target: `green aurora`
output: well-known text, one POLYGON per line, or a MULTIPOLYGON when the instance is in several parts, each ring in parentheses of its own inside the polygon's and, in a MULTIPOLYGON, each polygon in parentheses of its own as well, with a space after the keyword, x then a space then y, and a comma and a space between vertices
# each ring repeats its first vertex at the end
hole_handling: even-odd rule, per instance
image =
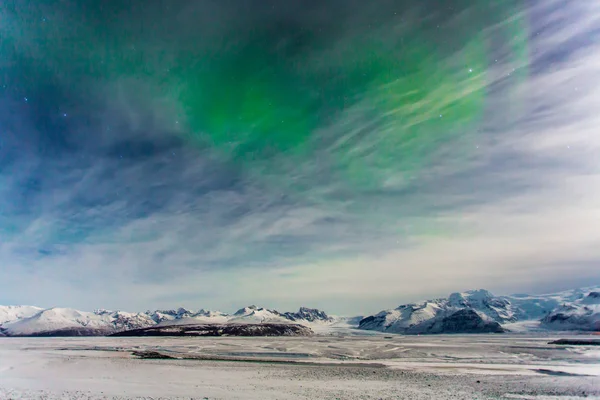
POLYGON ((301 196, 309 191, 313 201, 328 203, 326 198, 314 199, 320 181, 344 190, 371 192, 387 187, 402 188, 419 179, 421 170, 444 157, 456 161, 471 157, 475 135, 486 115, 486 93, 493 79, 489 73, 499 52, 504 55, 503 65, 516 65, 519 80, 527 75, 527 22, 515 10, 514 2, 481 1, 451 25, 442 25, 439 20, 423 21, 421 25, 402 28, 403 17, 393 18, 377 29, 363 29, 352 35, 342 37, 319 35, 319 28, 291 27, 284 28, 285 44, 272 26, 245 32, 233 30, 196 46, 177 46, 176 41, 140 40, 146 33, 143 23, 117 35, 109 26, 100 26, 85 20, 75 21, 66 33, 61 26, 40 23, 32 30, 11 27, 10 21, 4 26, 12 40, 3 42, 3 51, 12 50, 18 58, 39 57, 28 62, 36 68, 25 73, 48 74, 31 78, 31 82, 55 79, 88 84, 92 94, 94 83, 119 82, 130 80, 142 82, 156 99, 161 99, 178 114, 167 117, 183 138, 198 148, 234 164, 252 178, 274 191, 283 191, 301 196), (292 179, 300 168, 310 181, 292 179), (494 25, 493 34, 485 30, 494 25))

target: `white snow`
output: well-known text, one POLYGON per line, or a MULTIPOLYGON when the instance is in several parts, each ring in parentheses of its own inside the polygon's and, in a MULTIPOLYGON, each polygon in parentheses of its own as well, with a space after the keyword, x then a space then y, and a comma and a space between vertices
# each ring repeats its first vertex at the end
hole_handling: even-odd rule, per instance
MULTIPOLYGON (((570 290, 553 294, 496 296, 484 289, 453 293, 446 299, 429 300, 400 306, 395 309, 380 312, 369 322, 362 325, 362 329, 395 333, 403 333, 410 328, 412 333, 419 333, 419 327, 426 328, 459 310, 467 308, 474 310, 484 321, 496 321, 512 332, 524 333, 546 329, 567 330, 600 330, 600 295, 589 295, 600 291, 600 286, 570 290), (551 319, 555 314, 560 314, 558 318, 551 319)), ((175 310, 160 310, 137 313, 100 310, 88 312, 65 308, 44 309, 31 306, 0 306, 0 335, 30 335, 56 330, 75 329, 97 334, 146 327, 154 325, 176 325, 212 323, 294 323, 307 326, 320 334, 347 332, 359 324, 356 318, 330 317, 318 310, 303 308, 294 313, 282 313, 275 310, 254 306, 245 307, 232 314, 205 310, 193 311, 182 308, 175 310)))
POLYGON ((270 323, 268 322, 277 323, 291 323, 292 321, 282 316, 276 311, 254 306, 250 306, 237 311, 236 313, 229 318, 228 322, 235 323, 270 323))
POLYGON ((58 330, 73 329, 85 329, 105 331, 107 333, 120 330, 131 329, 149 326, 154 323, 149 317, 142 314, 109 311, 85 312, 73 309, 65 308, 52 308, 39 311, 34 315, 11 322, 2 324, 2 330, 9 335, 29 335, 58 330))
POLYGON ((374 330, 392 333, 405 333, 410 329, 411 333, 427 332, 426 328, 457 311, 463 309, 472 309, 484 320, 498 322, 505 328, 513 332, 537 331, 545 329, 572 330, 600 330, 600 294, 600 287, 596 286, 549 294, 533 295, 495 296, 487 290, 480 289, 450 294, 447 299, 438 299, 403 305, 391 310, 384 310, 361 324, 362 329, 374 330), (551 316, 558 313, 562 315, 559 321, 550 321, 551 316))
POLYGON ((95 318, 91 318, 92 313, 84 313, 76 310, 64 308, 52 308, 47 310, 43 310, 32 316, 7 324, 3 324, 3 328, 10 334, 17 335, 25 335, 60 329, 80 327, 91 325, 98 328, 98 322, 95 318))
POLYGON ((509 300, 515 306, 518 320, 541 319, 560 306, 564 304, 568 304, 583 300, 589 293, 600 291, 600 286, 593 286, 563 291, 555 293, 539 294, 540 295, 517 294, 503 297, 509 300))
MULTIPOLYGON (((318 310, 302 309, 297 313, 287 313, 283 314, 276 311, 254 306, 246 307, 233 314, 226 314, 221 312, 204 310, 192 311, 181 308, 177 310, 160 310, 143 313, 131 313, 119 311, 97 310, 93 313, 66 308, 58 308, 42 309, 37 307, 21 306, 2 306, 0 310, 0 315, 4 322, 0 323, 0 335, 11 336, 37 335, 57 331, 74 330, 90 335, 107 334, 124 330, 148 327, 155 325, 165 326, 172 325, 185 325, 211 323, 217 324, 230 323, 246 324, 267 323, 293 323, 313 327, 322 332, 335 323, 338 319, 330 318, 318 310)), ((336 329, 341 329, 339 324, 336 329)))
POLYGON ((230 317, 226 315, 215 315, 213 316, 201 316, 189 317, 178 319, 171 319, 165 320, 159 323, 158 326, 177 325, 182 325, 205 324, 203 323, 212 324, 218 324, 227 323, 230 317))
POLYGON ((10 322, 25 318, 32 316, 42 310, 42 308, 31 306, 0 306, 0 325, 10 322))
POLYGON ((501 398, 544 399, 578 399, 575 394, 588 399, 600 396, 600 359, 588 356, 585 348, 579 353, 569 353, 557 347, 548 348, 547 341, 555 339, 542 336, 486 335, 396 336, 392 339, 379 335, 366 337, 258 338, 66 338, 4 338, 0 347, 0 398, 23 399, 94 399, 169 398, 270 400, 275 399, 473 399, 488 400, 501 398), (237 356, 263 361, 259 363, 203 360, 144 360, 136 358, 131 354, 132 349, 164 352, 174 356, 202 356, 212 358, 237 356), (549 377, 540 370, 584 375, 549 377), (485 387, 504 391, 501 397, 485 393, 485 387), (295 361, 295 364, 277 364, 274 360, 295 361), (523 396, 520 388, 537 394, 523 396))

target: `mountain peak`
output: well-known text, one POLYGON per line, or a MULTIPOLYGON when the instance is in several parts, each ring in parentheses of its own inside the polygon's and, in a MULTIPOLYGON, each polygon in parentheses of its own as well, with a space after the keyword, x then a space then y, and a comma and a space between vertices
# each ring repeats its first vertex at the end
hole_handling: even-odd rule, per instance
MULTIPOLYGON (((237 316, 251 314, 257 311, 262 311, 268 309, 266 309, 262 307, 258 307, 255 305, 251 305, 241 308, 233 314, 237 316)), ((271 311, 272 310, 268 310, 269 311, 271 311)))
POLYGON ((0 306, 0 325, 14 321, 24 318, 30 317, 44 310, 38 307, 30 306, 0 306))
POLYGON ((485 289, 476 289, 474 290, 470 290, 466 292, 470 298, 491 298, 495 296, 489 291, 485 289))
POLYGON ((587 296, 583 298, 582 303, 589 305, 593 305, 597 304, 600 305, 600 291, 593 291, 587 294, 587 296))
POLYGON ((311 322, 318 321, 329 321, 333 320, 325 312, 320 310, 306 307, 300 307, 297 313, 286 312, 282 315, 293 321, 303 320, 311 322))
POLYGON ((465 292, 457 292, 453 293, 448 297, 448 301, 453 305, 458 306, 465 306, 472 302, 480 303, 494 298, 493 294, 487 290, 483 289, 478 289, 474 290, 470 290, 465 292))

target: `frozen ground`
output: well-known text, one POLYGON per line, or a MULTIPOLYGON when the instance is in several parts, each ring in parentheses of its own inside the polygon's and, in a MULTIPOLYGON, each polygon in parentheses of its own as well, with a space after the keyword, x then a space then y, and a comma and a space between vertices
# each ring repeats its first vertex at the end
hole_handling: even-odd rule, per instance
POLYGON ((0 339, 0 399, 172 399, 481 399, 600 399, 600 348, 596 346, 558 346, 546 344, 559 336, 506 335, 402 336, 371 335, 367 336, 288 338, 6 338, 0 339), (177 359, 140 359, 132 355, 132 351, 154 351, 177 359))

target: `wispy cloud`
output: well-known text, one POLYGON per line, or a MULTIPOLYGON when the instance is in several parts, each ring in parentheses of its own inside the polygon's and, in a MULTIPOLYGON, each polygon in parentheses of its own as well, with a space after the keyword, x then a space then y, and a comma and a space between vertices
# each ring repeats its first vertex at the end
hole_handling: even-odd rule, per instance
MULTIPOLYGON (((373 153, 389 146, 400 152, 422 152, 416 143, 389 139, 395 130, 419 123, 426 110, 446 107, 443 87, 432 90, 416 106, 415 119, 401 126, 390 125, 367 96, 322 126, 308 158, 286 154, 267 167, 234 163, 226 155, 188 141, 180 104, 160 94, 163 86, 121 76, 99 85, 86 82, 92 101, 72 105, 65 117, 34 95, 27 101, 6 91, 0 109, 0 303, 35 303, 43 306, 106 307, 139 309, 180 305, 232 309, 249 301, 275 307, 293 307, 308 303, 340 313, 369 312, 407 300, 440 295, 452 290, 481 286, 500 291, 542 290, 599 279, 595 266, 600 257, 600 173, 598 169, 600 85, 600 46, 597 41, 600 5, 551 1, 526 10, 532 21, 529 59, 507 60, 500 49, 492 55, 498 58, 483 80, 475 77, 462 89, 486 91, 484 121, 473 130, 465 129, 448 141, 434 135, 426 139, 427 160, 419 160, 418 169, 409 163, 378 162, 373 153), (516 84, 512 76, 526 67, 532 74, 516 84), (52 127, 47 127, 48 113, 56 113, 52 127), (352 176, 355 167, 365 175, 352 176)), ((307 68, 324 68, 321 55, 345 50, 334 47, 304 62, 307 68)), ((456 63, 469 49, 458 47, 443 60, 456 63)), ((497 25, 480 32, 491 40, 497 25)), ((51 96, 61 85, 35 94, 51 96)))

